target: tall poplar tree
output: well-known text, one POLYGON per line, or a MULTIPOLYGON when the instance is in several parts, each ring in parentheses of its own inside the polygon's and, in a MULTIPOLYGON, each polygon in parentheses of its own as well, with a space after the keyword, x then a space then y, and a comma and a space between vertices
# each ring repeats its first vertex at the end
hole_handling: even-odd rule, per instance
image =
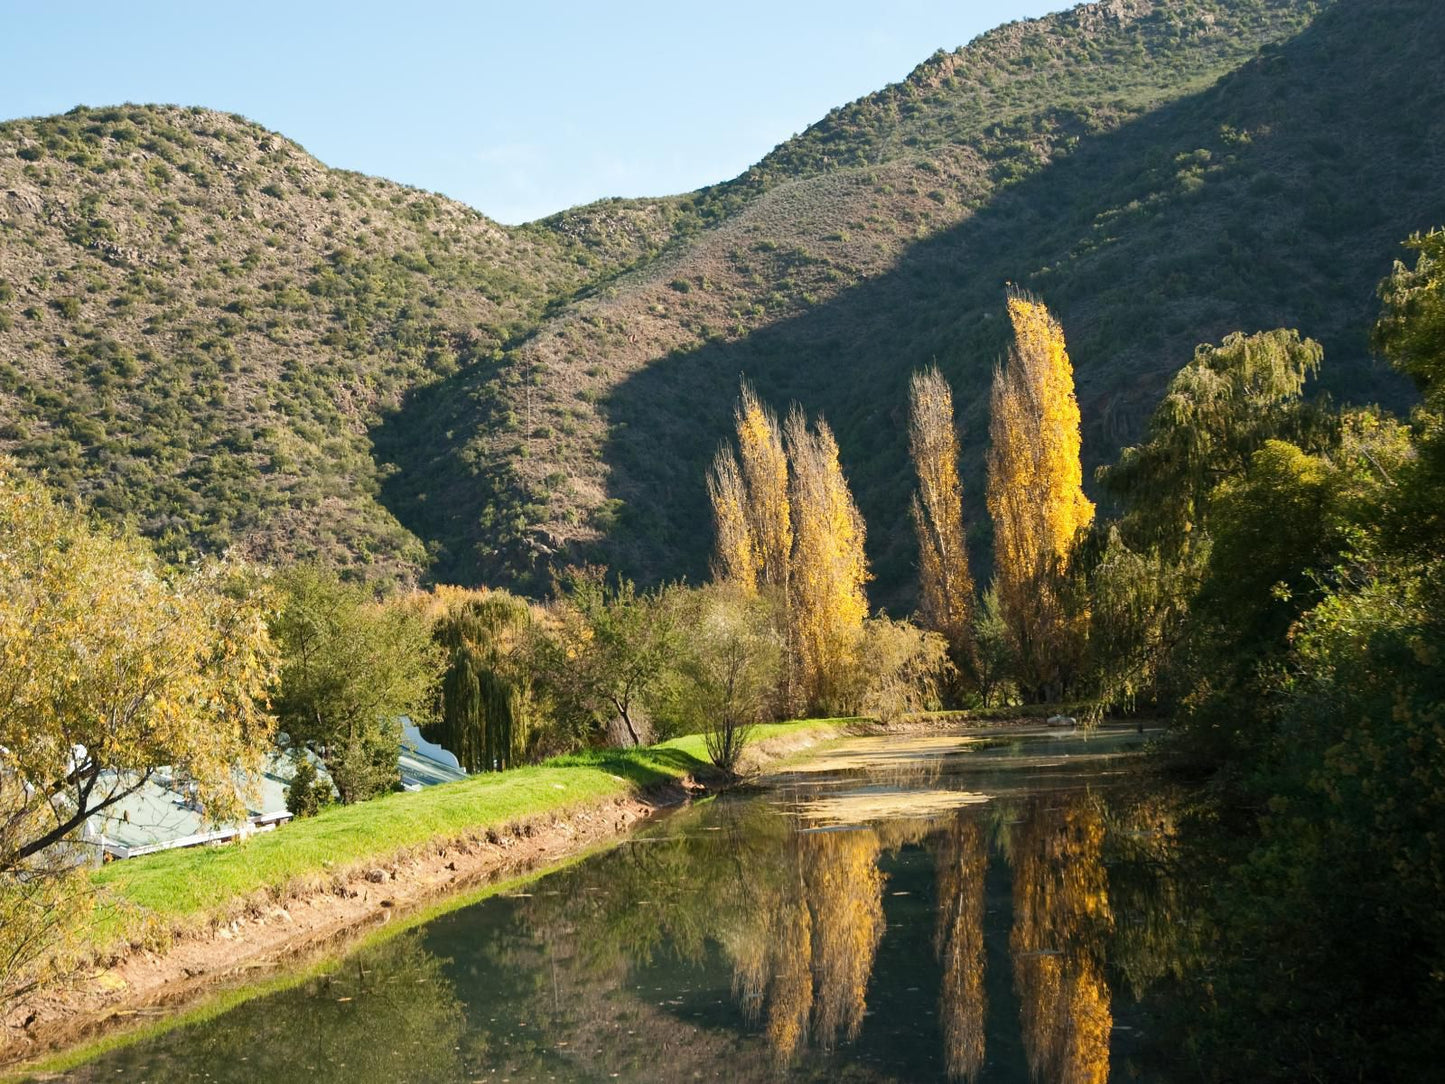
POLYGON ((946 637, 954 663, 961 669, 970 658, 974 587, 968 564, 962 506, 962 490, 958 469, 958 448, 951 389, 937 367, 913 375, 910 384, 910 451, 920 484, 911 501, 911 511, 919 543, 920 605, 922 624, 946 637))
POLYGON ((746 487, 748 522, 756 553, 758 575, 762 583, 786 592, 793 544, 793 527, 790 503, 788 465, 781 431, 775 414, 761 402, 752 386, 744 381, 735 411, 735 419, 743 479, 746 487))
POLYGON ((712 569, 714 580, 731 584, 746 595, 756 594, 759 571, 758 549, 751 525, 749 495, 736 456, 730 447, 725 446, 719 449, 707 479, 708 491, 714 512, 715 534, 715 551, 712 569))
POLYGON ((1021 685, 1035 697, 1054 691, 1065 674, 1062 662, 1071 655, 1076 635, 1065 614, 1058 587, 1077 533, 1093 520, 1094 506, 1083 494, 1080 455, 1080 416, 1062 328, 1041 302, 1023 293, 1011 293, 1006 304, 1016 338, 1005 365, 996 369, 992 386, 987 501, 994 527, 996 585, 1002 611, 1015 649, 1021 685))
POLYGON ((838 707, 841 694, 858 665, 867 601, 864 586, 869 577, 864 546, 866 529, 842 473, 835 438, 821 417, 811 429, 801 411, 795 408, 786 421, 785 435, 792 472, 790 495, 795 535, 790 575, 790 643, 798 664, 799 692, 807 705, 814 709, 838 707))

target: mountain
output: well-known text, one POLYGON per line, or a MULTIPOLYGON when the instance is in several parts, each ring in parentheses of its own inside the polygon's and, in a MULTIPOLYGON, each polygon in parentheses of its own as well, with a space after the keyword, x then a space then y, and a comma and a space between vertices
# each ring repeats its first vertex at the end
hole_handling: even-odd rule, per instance
POLYGON ((667 240, 675 213, 668 202, 594 207, 541 226, 506 229, 458 203, 393 183, 324 167, 295 144, 242 118, 194 108, 124 106, 0 125, 0 446, 106 514, 132 520, 174 558, 235 544, 257 556, 316 555, 378 575, 415 574, 427 560, 425 547, 376 499, 386 472, 373 458, 369 428, 411 391, 497 355, 578 290, 642 259, 667 240))
POLYGON ((511 229, 439 197, 322 166, 297 146, 240 119, 197 110, 131 106, 0 125, 0 445, 112 515, 131 518, 176 556, 233 542, 258 555, 321 553, 370 575, 416 575, 544 589, 551 566, 597 558, 642 579, 705 575, 711 533, 702 472, 727 428, 740 374, 781 409, 793 400, 830 418, 869 528, 878 603, 908 607, 914 547, 906 518, 905 382, 912 369, 936 360, 954 383, 965 436, 966 478, 979 553, 988 547, 981 506, 987 380, 1006 343, 1001 301, 1007 281, 1037 291, 1062 319, 1074 355, 1091 465, 1137 434, 1166 379, 1199 343, 1232 330, 1291 325, 1326 343, 1329 390, 1350 399, 1406 400, 1364 348, 1377 284, 1409 232, 1445 221, 1440 177, 1445 116, 1445 7, 1429 0, 1112 0, 997 29, 955 52, 935 54, 898 84, 839 109, 732 181, 681 197, 600 203, 511 229))

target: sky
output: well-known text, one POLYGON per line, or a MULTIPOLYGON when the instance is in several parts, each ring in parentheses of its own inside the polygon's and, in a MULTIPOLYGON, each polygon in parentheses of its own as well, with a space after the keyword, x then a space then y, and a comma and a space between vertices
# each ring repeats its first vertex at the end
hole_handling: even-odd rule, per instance
POLYGON ((373 174, 442 193, 511 225, 607 196, 652 196, 688 191, 738 175, 777 145, 838 106, 900 79, 937 48, 953 49, 995 25, 1068 7, 1068 0, 833 0, 729 0, 705 4, 632 0, 472 2, 290 1, 0 0, 0 119, 61 113, 79 104, 177 103, 237 112, 300 143, 327 165, 373 174))

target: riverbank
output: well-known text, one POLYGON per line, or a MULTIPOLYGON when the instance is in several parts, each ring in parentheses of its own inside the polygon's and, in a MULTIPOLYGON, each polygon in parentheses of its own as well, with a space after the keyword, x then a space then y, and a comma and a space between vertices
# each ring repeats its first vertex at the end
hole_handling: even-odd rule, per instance
MULTIPOLYGON (((0 1065, 14 1065, 155 1016, 178 1011, 207 993, 241 982, 252 985, 272 972, 342 950, 378 927, 415 913, 438 899, 552 866, 619 838, 637 822, 706 788, 698 780, 712 774, 701 738, 695 735, 643 749, 602 751, 557 758, 544 764, 334 809, 239 844, 166 852, 108 865, 96 873, 97 915, 87 932, 86 964, 75 977, 15 1005, 5 1016, 0 1065)), ((747 763, 754 770, 866 724, 858 720, 811 720, 758 727, 747 763)))

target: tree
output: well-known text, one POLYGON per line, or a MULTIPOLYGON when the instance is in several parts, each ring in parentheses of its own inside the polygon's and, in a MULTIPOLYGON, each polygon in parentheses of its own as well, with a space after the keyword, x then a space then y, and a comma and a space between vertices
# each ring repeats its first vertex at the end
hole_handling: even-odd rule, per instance
POLYGON ((788 466, 781 431, 774 413, 761 403, 752 387, 744 381, 735 411, 735 421, 741 461, 741 472, 746 488, 749 531, 755 547, 758 576, 763 584, 787 596, 794 542, 788 466))
POLYGON ((1122 451, 1116 464, 1099 471, 1100 484, 1128 509, 1119 526, 1124 543, 1139 552, 1157 546, 1167 560, 1177 558, 1207 524, 1210 498, 1221 481, 1244 474, 1253 453, 1269 439, 1284 439, 1316 451, 1330 430, 1328 410, 1305 403, 1301 397, 1307 380, 1317 372, 1323 353, 1319 344, 1284 329, 1250 335, 1231 334, 1219 345, 1200 344, 1191 360, 1171 380, 1163 398, 1150 419, 1145 442, 1122 451))
POLYGON ((208 817, 219 820, 244 812, 232 772, 256 766, 271 743, 274 728, 265 693, 275 673, 276 653, 265 623, 269 593, 256 582, 244 591, 238 567, 214 563, 176 574, 161 567, 139 541, 93 527, 81 513, 56 503, 37 482, 21 478, 10 461, 0 460, 0 771, 6 819, 0 825, 0 873, 14 873, 41 852, 69 838, 86 820, 135 792, 162 766, 189 782, 208 817))
POLYGON ((863 624, 868 612, 864 586, 869 576, 864 546, 865 528, 839 464, 837 443, 822 418, 810 429, 801 410, 793 410, 786 423, 787 450, 792 466, 790 498, 795 536, 790 575, 790 645, 796 654, 800 690, 806 704, 815 710, 838 706, 846 696, 847 684, 858 663, 863 624))
POLYGON ((1022 683, 1035 697, 1058 688, 1067 674, 1064 665, 1078 636, 1063 608, 1058 585, 1078 533, 1092 521, 1094 507, 1083 494, 1080 458, 1080 417, 1062 328, 1041 302, 1016 292, 1007 301, 1015 339, 1006 364, 996 369, 992 387, 987 499, 994 526, 996 583, 1002 612, 1013 639, 1022 683))
POLYGON ((308 746, 322 759, 344 804, 364 800, 395 785, 403 715, 423 725, 428 721, 435 687, 443 665, 425 618, 407 606, 378 604, 363 586, 344 583, 333 570, 298 564, 278 577, 285 601, 271 628, 284 658, 274 703, 281 726, 292 746, 308 746))
POLYGON ((1009 676, 1016 668, 1008 629, 1001 612, 996 585, 992 585, 983 595, 975 612, 973 627, 974 657, 974 675, 983 706, 987 708, 998 702, 1007 702, 1009 687, 1009 676))
POLYGON ((563 712, 585 719, 592 729, 606 726, 614 719, 621 723, 632 745, 642 745, 641 721, 644 701, 668 669, 676 651, 677 631, 674 610, 665 603, 664 592, 638 592, 631 580, 619 578, 609 586, 605 569, 591 566, 570 569, 564 581, 565 594, 559 601, 560 620, 556 640, 548 646, 544 665, 548 682, 563 712))
POLYGON ((754 725, 769 715, 781 666, 781 644, 773 628, 773 617, 766 597, 746 594, 730 582, 678 595, 682 602, 682 620, 689 632, 675 662, 681 679, 677 708, 692 730, 702 730, 711 761, 726 774, 733 776, 754 725))
POLYGON ((527 602, 504 591, 464 592, 449 588, 443 608, 433 624, 433 636, 447 664, 440 683, 434 723, 425 730, 426 737, 447 747, 468 772, 501 770, 512 766, 525 756, 542 714, 534 691, 527 650, 532 629, 532 611, 527 602))
POLYGON ((334 800, 335 794, 331 784, 321 777, 312 761, 303 750, 295 750, 293 754, 293 777, 285 792, 286 809, 296 817, 314 816, 334 800))
POLYGON ((277 658, 265 624, 269 593, 235 566, 216 562, 178 573, 163 569, 141 542, 96 528, 79 512, 52 499, 43 486, 20 475, 10 461, 0 457, 0 1002, 21 995, 65 966, 64 949, 91 894, 73 871, 85 852, 74 843, 84 823, 135 793, 162 767, 189 786, 208 819, 221 820, 245 814, 233 772, 257 769, 275 728, 265 700, 277 658))
POLYGON ((936 367, 913 375, 910 384, 910 451, 920 485, 912 500, 911 511, 919 545, 920 591, 920 616, 924 625, 946 637, 955 666, 963 668, 971 666, 974 588, 967 557, 958 464, 958 445, 950 386, 936 367))
POLYGON ((709 496, 714 510, 715 538, 715 553, 712 570, 714 581, 733 584, 744 593, 756 593, 759 571, 759 552, 750 522, 751 512, 748 491, 732 448, 724 447, 718 451, 707 479, 709 496))
POLYGON ((855 703, 846 704, 847 709, 860 711, 886 724, 908 714, 923 711, 937 704, 939 687, 953 674, 948 642, 938 633, 923 629, 907 621, 896 621, 881 615, 865 620, 857 679, 862 694, 855 703))

